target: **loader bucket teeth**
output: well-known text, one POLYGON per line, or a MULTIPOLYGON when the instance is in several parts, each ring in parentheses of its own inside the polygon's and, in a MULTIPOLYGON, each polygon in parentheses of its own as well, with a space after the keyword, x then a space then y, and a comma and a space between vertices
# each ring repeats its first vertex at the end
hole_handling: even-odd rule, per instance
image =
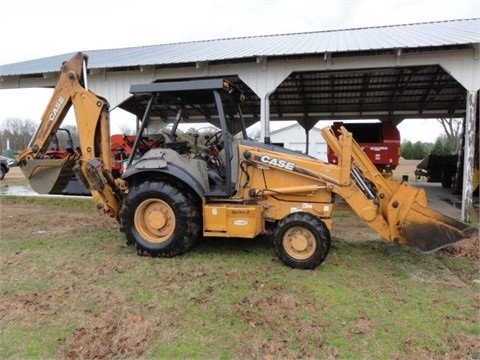
POLYGON ((418 203, 413 203, 400 227, 400 232, 406 239, 409 245, 415 247, 424 252, 431 252, 437 250, 455 242, 473 237, 478 235, 478 229, 469 226, 461 222, 444 215, 418 203))
POLYGON ((26 160, 24 165, 20 166, 26 177, 29 181, 31 188, 36 192, 40 194, 61 194, 62 190, 67 186, 73 175, 73 166, 75 165, 75 161, 66 157, 65 159, 46 159, 26 160))

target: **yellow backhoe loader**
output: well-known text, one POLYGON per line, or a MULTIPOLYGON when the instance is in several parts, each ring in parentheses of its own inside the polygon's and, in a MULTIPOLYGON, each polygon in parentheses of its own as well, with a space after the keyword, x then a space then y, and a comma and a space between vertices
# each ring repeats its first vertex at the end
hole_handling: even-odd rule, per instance
POLYGON ((224 79, 205 79, 159 82, 131 86, 131 96, 118 106, 142 119, 133 147, 121 178, 113 178, 110 165, 109 107, 107 101, 85 88, 87 55, 79 53, 63 64, 52 98, 43 115, 41 124, 28 147, 16 158, 34 190, 40 193, 59 193, 73 175, 90 191, 98 209, 116 219, 130 244, 135 246, 139 254, 174 256, 188 251, 201 237, 238 238, 253 238, 261 234, 272 234, 276 253, 285 264, 295 268, 314 268, 324 261, 329 251, 334 193, 343 198, 360 218, 387 241, 415 246, 422 251, 428 252, 477 234, 477 230, 428 208, 424 191, 383 177, 371 162, 346 129, 341 128, 338 139, 328 127, 322 130, 323 136, 338 159, 338 164, 328 164, 304 154, 248 139, 240 105, 244 96, 238 88, 224 79), (46 159, 44 154, 70 106, 74 107, 82 156, 73 155, 64 159, 46 159), (190 139, 177 130, 180 122, 210 122, 221 130, 206 139, 190 139), (151 129, 170 122, 158 136, 157 146, 140 156, 136 149, 151 133, 151 129))

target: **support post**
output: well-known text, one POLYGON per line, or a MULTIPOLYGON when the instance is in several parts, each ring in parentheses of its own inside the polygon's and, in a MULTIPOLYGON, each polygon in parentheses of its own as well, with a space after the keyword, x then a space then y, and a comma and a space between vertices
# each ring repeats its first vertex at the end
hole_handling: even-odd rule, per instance
POLYGON ((302 119, 298 120, 297 122, 301 125, 305 132, 305 146, 306 146, 305 150, 305 154, 309 155, 310 140, 309 133, 316 123, 311 122, 313 121, 308 122, 308 116, 305 115, 302 119))
POLYGON ((263 140, 265 144, 270 144, 270 109, 269 100, 270 92, 266 93, 264 97, 261 97, 260 107, 261 107, 260 111, 261 131, 261 137, 263 140))
POLYGON ((477 101, 477 91, 467 91, 465 124, 464 143, 464 155, 463 178, 462 201, 461 216, 461 220, 465 222, 471 222, 471 217, 473 202, 472 193, 474 161, 475 147, 476 107, 478 106, 477 101))
POLYGON ((309 145, 310 147, 309 141, 310 143, 309 134, 309 130, 305 129, 305 135, 306 143, 305 141, 306 146, 306 150, 305 152, 308 156, 309 154, 309 145))

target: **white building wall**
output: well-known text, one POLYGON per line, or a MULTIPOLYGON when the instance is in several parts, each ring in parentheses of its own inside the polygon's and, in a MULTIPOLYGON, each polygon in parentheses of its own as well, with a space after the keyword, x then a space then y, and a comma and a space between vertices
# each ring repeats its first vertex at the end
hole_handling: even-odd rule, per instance
MULTIPOLYGON (((283 143, 283 147, 304 153, 306 152, 306 138, 305 130, 298 124, 296 124, 271 132, 271 143, 283 143)), ((309 149, 308 154, 323 161, 327 162, 327 145, 321 134, 320 130, 316 128, 312 128, 309 133, 309 149)))

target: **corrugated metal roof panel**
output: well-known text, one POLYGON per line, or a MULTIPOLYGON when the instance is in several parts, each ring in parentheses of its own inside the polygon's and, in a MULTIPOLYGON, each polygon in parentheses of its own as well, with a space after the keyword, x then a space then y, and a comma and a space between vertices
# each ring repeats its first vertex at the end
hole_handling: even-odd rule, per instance
MULTIPOLYGON (((89 68, 113 68, 143 65, 165 65, 189 63, 200 61, 222 61, 262 56, 270 57, 315 54, 327 52, 356 52, 374 50, 401 48, 436 47, 464 44, 480 43, 480 18, 459 20, 375 27, 304 33, 220 39, 214 40, 168 44, 116 49, 109 49, 86 51, 90 57, 89 68)), ((58 65, 73 54, 63 54, 55 56, 0 66, 0 76, 44 73, 58 71, 58 65)))

